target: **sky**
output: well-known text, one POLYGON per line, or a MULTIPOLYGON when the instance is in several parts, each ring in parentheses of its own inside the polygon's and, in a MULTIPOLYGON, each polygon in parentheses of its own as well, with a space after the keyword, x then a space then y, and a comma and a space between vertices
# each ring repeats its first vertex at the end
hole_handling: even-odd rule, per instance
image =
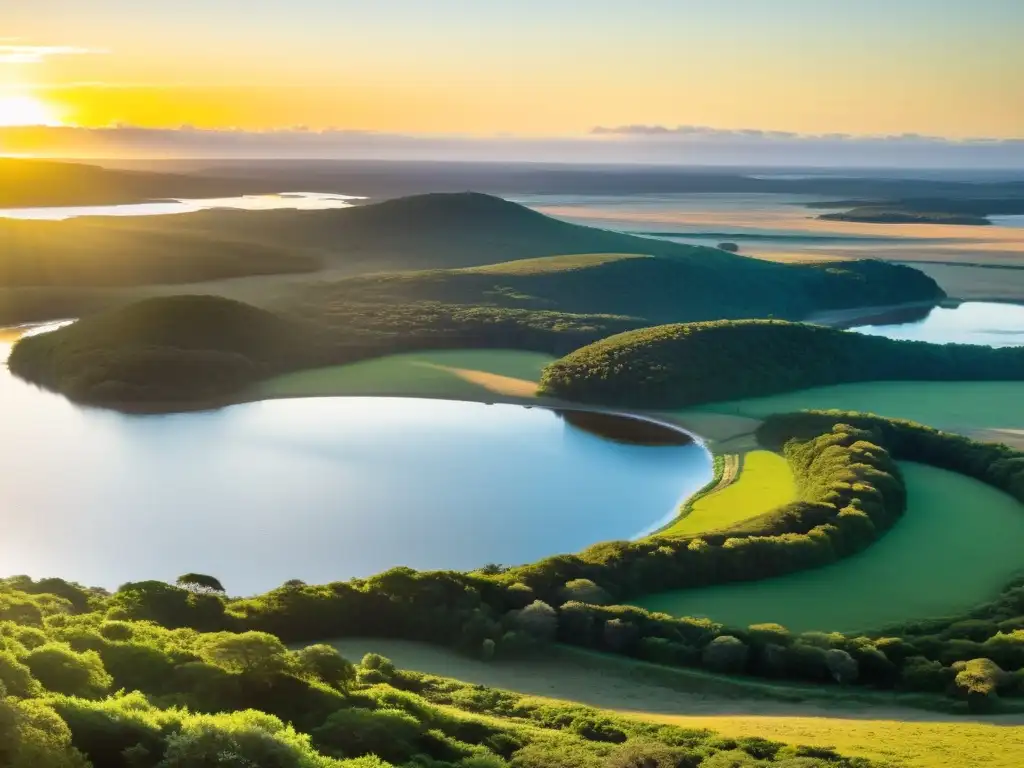
POLYGON ((635 143, 657 139, 656 129, 692 126, 723 131, 774 131, 819 137, 828 134, 881 136, 919 134, 956 140, 1024 138, 1024 1, 1000 0, 619 0, 157 0, 0 0, 0 126, 29 122, 85 128, 207 129, 258 132, 296 128, 424 136, 556 138, 601 136, 635 143))

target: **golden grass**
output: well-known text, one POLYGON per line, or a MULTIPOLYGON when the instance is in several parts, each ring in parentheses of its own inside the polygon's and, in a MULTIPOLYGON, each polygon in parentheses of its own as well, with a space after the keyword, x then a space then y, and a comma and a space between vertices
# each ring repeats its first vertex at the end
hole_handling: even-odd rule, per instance
POLYGON ((594 267, 607 263, 629 259, 651 258, 640 254, 615 254, 585 254, 542 257, 518 260, 496 264, 458 269, 453 271, 465 273, 479 273, 505 275, 522 275, 572 271, 594 267))

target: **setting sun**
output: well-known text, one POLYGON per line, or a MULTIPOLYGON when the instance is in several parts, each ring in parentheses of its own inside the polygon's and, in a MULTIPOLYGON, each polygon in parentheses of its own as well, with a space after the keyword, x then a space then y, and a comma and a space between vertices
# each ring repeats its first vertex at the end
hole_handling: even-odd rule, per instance
POLYGON ((60 122, 51 108, 40 100, 31 96, 20 95, 16 96, 0 96, 0 126, 58 126, 60 122))

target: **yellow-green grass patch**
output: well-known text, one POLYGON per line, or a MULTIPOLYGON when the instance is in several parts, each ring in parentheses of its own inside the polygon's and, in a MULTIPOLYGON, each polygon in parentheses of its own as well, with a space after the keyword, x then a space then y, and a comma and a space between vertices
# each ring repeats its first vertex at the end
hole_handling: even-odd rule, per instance
POLYGON ((517 398, 534 396, 542 368, 554 359, 550 356, 539 353, 512 350, 447 350, 395 355, 344 365, 295 372, 272 378, 257 385, 247 394, 254 398, 333 396, 415 396, 470 400, 491 400, 497 395, 517 398))
POLYGON ((754 450, 741 457, 738 478, 720 488, 705 495, 693 502, 688 513, 658 534, 665 536, 679 536, 705 532, 726 527, 744 520, 761 515, 796 498, 795 481, 791 470, 784 457, 766 450, 754 450))
POLYGON ((702 616, 734 626, 771 622, 781 624, 794 631, 814 630, 853 632, 877 629, 894 623, 961 613, 996 596, 1022 566, 1019 542, 1024 539, 1024 506, 1008 495, 969 477, 922 464, 900 463, 908 486, 908 510, 890 531, 861 553, 827 566, 772 579, 652 594, 635 601, 641 607, 678 616, 702 616))
POLYGON ((571 271, 590 268, 615 261, 651 257, 640 254, 623 254, 603 253, 601 254, 584 254, 542 257, 517 260, 490 265, 464 268, 452 271, 463 273, 482 273, 500 275, 524 275, 571 271))

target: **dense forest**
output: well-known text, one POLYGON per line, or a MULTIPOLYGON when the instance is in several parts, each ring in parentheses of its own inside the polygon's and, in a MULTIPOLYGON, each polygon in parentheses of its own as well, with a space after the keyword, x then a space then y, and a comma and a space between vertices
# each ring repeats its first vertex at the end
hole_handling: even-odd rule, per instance
POLYGON ((901 341, 843 331, 815 325, 767 320, 742 320, 668 325, 628 332, 602 340, 574 352, 546 367, 541 383, 541 393, 581 402, 638 407, 684 407, 696 404, 772 394, 806 388, 850 382, 884 380, 1024 380, 1024 349, 901 341))

